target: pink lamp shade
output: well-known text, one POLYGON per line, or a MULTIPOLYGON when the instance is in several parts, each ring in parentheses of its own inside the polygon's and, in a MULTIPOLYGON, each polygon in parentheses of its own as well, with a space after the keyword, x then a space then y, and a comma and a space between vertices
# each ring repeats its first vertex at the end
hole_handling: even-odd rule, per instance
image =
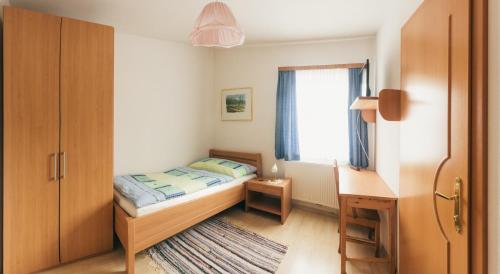
POLYGON ((245 35, 237 23, 229 7, 224 3, 216 1, 208 4, 204 7, 195 24, 195 28, 191 34, 191 41, 193 46, 218 47, 228 48, 241 45, 244 43, 245 35))

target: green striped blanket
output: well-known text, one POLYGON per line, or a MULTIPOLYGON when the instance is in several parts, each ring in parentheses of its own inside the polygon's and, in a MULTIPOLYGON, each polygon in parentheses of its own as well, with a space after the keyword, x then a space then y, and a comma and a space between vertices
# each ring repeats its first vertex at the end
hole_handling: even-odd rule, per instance
POLYGON ((227 175, 201 170, 185 167, 179 167, 165 172, 155 173, 149 173, 120 176, 115 177, 114 186, 117 191, 132 202, 138 208, 177 197, 231 181, 233 178, 227 175))

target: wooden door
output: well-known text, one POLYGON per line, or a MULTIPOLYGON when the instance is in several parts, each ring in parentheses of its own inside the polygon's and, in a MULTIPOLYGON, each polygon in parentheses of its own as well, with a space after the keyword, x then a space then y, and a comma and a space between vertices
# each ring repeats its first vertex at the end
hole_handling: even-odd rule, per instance
POLYGON ((104 252, 112 249, 113 233, 112 219, 113 179, 113 81, 114 59, 114 30, 110 27, 71 19, 63 18, 61 36, 61 177, 61 261, 66 262, 89 255, 104 252))
POLYGON ((469 0, 426 0, 404 26, 402 32, 402 87, 403 91, 402 106, 403 117, 400 130, 401 138, 400 203, 400 273, 468 273, 468 248, 469 218, 468 213, 470 104, 469 53, 470 49, 469 0), (453 217, 455 212, 454 201, 449 201, 435 195, 435 190, 452 197, 457 178, 461 179, 461 198, 459 223, 462 227, 460 231, 456 230, 453 217))
POLYGON ((59 185, 56 172, 57 166, 56 160, 59 149, 59 74, 60 30, 61 18, 11 7, 4 7, 4 48, 4 87, 3 98, 4 102, 3 185, 4 189, 3 220, 3 242, 4 273, 29 273, 59 264, 59 185))

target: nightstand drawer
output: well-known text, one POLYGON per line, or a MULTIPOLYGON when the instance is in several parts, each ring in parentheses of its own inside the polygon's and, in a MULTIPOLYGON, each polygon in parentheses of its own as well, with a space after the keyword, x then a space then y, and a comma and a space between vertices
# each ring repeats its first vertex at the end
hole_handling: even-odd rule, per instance
POLYGON ((282 188, 263 184, 255 182, 248 182, 247 185, 247 190, 259 192, 273 195, 280 196, 282 192, 282 188))

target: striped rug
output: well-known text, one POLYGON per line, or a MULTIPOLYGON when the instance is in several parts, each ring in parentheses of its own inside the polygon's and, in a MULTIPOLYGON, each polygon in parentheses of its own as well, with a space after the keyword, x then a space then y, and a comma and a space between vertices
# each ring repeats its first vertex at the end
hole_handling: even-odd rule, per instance
POLYGON ((161 272, 165 272, 171 274, 180 273, 273 273, 277 271, 279 265, 287 251, 287 246, 274 242, 259 235, 230 224, 219 218, 211 218, 148 249, 147 252, 161 272))

